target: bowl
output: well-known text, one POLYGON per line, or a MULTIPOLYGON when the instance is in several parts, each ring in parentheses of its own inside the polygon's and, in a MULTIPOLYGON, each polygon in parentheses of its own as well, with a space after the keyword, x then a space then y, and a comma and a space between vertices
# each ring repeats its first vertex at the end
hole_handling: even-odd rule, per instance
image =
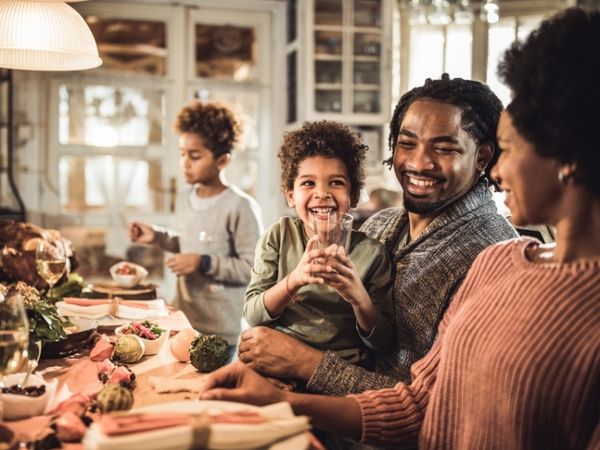
MULTIPOLYGON (((58 380, 54 378, 51 382, 47 382, 40 376, 32 374, 28 377, 27 386, 36 386, 45 385, 46 389, 45 393, 37 397, 30 397, 22 395, 5 393, 1 393, 4 412, 4 420, 16 420, 43 414, 54 395, 58 380)), ((25 377, 26 373, 16 373, 5 377, 3 381, 4 386, 8 387, 13 385, 22 383, 25 377)))
MULTIPOLYGON (((148 339, 138 336, 144 344, 144 356, 154 355, 160 352, 164 344, 168 339, 170 332, 169 330, 165 330, 157 339, 152 340, 148 339)), ((124 329, 128 328, 128 325, 124 325, 115 329, 115 335, 124 335, 127 333, 122 333, 124 329)))
POLYGON ((96 331, 98 327, 98 323, 96 320, 82 317, 70 317, 69 320, 75 325, 76 329, 65 338, 55 342, 45 342, 42 347, 41 354, 42 359, 66 357, 92 346, 95 340, 96 331))
POLYGON ((120 286, 126 288, 131 288, 140 284, 143 279, 148 275, 148 271, 144 267, 127 261, 123 261, 113 265, 110 269, 110 273, 113 280, 120 286))

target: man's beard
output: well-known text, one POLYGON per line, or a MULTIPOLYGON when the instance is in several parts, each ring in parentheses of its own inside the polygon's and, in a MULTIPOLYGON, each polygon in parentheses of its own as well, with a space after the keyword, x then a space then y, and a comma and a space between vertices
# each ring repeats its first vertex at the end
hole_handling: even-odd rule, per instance
POLYGON ((420 215, 427 216, 445 207, 447 203, 446 201, 429 202, 425 200, 421 201, 417 200, 413 198, 408 194, 404 193, 404 208, 409 212, 415 213, 420 215))

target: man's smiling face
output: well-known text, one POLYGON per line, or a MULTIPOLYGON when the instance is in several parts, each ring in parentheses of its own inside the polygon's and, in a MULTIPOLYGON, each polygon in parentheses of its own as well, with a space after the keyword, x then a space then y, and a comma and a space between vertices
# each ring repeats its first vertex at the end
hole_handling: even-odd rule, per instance
POLYGON ((410 212, 425 216, 438 212, 467 193, 476 183, 490 156, 479 148, 474 140, 461 126, 462 111, 453 105, 427 100, 417 100, 409 106, 403 118, 395 147, 393 161, 394 170, 403 190, 405 208, 410 212))

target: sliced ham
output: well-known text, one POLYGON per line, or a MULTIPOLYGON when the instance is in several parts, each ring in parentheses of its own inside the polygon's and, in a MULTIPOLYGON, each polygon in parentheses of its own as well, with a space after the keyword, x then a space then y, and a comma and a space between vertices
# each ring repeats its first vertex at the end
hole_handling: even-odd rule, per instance
POLYGON ((113 345, 105 334, 101 334, 99 339, 90 353, 90 359, 95 362, 100 362, 111 357, 113 353, 113 345))

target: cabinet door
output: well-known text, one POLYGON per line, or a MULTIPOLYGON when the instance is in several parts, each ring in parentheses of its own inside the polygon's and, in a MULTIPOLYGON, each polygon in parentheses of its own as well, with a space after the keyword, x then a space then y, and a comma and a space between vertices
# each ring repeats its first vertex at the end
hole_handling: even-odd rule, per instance
POLYGON ((317 116, 338 115, 354 116, 357 120, 381 120, 383 116, 385 86, 389 77, 385 76, 387 52, 384 43, 389 30, 383 20, 388 3, 384 0, 314 0, 308 15, 312 32, 311 41, 309 47, 312 51, 309 65, 312 69, 308 80, 313 80, 312 99, 312 109, 317 116))

